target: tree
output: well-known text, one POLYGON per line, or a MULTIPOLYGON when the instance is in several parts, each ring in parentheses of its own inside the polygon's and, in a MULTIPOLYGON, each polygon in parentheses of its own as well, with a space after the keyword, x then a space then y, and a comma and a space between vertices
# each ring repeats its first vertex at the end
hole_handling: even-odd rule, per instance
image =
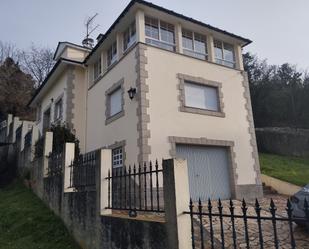
POLYGON ((248 73, 252 103, 253 112, 255 124, 257 127, 278 126, 285 126, 303 128, 309 128, 309 111, 308 107, 309 93, 309 77, 308 73, 303 74, 293 65, 286 63, 280 66, 274 65, 268 65, 266 60, 260 61, 257 56, 247 53, 244 56, 244 65, 245 69, 248 73))
POLYGON ((11 58, 16 62, 18 62, 20 59, 20 53, 19 51, 14 44, 6 42, 4 42, 0 41, 0 65, 4 62, 7 57, 11 58))
POLYGON ((54 65, 55 63, 53 59, 53 52, 50 48, 44 47, 39 47, 32 44, 29 50, 21 52, 21 55, 22 67, 25 72, 31 75, 36 82, 36 87, 38 87, 44 80, 54 65))
POLYGON ((34 90, 34 82, 31 76, 25 73, 20 69, 19 64, 15 62, 12 58, 8 57, 4 61, 0 66, 0 113, 4 114, 11 113, 22 118, 29 119, 34 119, 33 111, 26 106, 33 94, 34 90))

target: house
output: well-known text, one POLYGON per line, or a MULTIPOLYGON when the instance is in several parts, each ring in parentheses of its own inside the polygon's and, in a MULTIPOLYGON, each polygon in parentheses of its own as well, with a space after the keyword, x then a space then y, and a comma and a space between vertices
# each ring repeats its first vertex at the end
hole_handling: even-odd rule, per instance
POLYGON ((97 44, 91 49, 66 42, 59 43, 55 56, 57 63, 29 104, 38 110, 37 124, 42 134, 52 122, 67 122, 76 133, 81 142, 81 152, 87 152, 103 147, 112 148, 113 167, 117 167, 161 158, 182 157, 188 159, 190 193, 194 200, 200 197, 204 199, 258 197, 262 196, 260 173, 247 75, 243 67, 242 48, 250 43, 250 40, 155 5, 141 0, 132 0, 104 35, 99 35, 97 44))

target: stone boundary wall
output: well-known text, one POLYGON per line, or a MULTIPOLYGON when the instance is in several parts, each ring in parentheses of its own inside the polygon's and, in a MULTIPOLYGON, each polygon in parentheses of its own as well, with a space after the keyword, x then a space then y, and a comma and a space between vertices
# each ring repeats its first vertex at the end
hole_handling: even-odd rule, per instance
POLYGON ((270 153, 289 156, 309 157, 309 130, 305 129, 286 128, 270 127, 265 128, 255 128, 258 147, 260 152, 270 153))
MULTIPOLYGON (((125 248, 130 249, 167 249, 167 232, 165 223, 161 222, 138 220, 131 219, 127 217, 117 217, 110 215, 104 216, 100 214, 100 202, 99 198, 100 194, 100 174, 97 174, 96 185, 96 189, 89 191, 64 193, 64 182, 63 175, 50 177, 43 177, 44 158, 35 160, 32 169, 32 187, 34 191, 47 205, 53 212, 61 218, 69 231, 78 243, 84 249, 121 249, 125 248)), ((100 166, 98 165, 97 171, 100 166)))

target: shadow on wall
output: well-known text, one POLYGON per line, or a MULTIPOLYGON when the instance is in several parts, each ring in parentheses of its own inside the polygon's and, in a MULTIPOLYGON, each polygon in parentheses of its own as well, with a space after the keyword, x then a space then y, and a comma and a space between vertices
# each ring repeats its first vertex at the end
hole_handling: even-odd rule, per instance
POLYGON ((309 157, 309 130, 305 129, 286 128, 274 127, 267 127, 265 128, 256 128, 256 137, 259 151, 262 152, 277 154, 282 155, 304 157, 309 157))

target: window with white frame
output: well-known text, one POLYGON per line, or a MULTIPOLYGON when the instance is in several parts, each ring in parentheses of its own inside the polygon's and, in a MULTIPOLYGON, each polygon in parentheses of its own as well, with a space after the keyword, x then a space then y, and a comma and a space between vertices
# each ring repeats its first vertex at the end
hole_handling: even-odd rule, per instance
POLYGON ((182 30, 182 39, 183 53, 200 59, 206 60, 207 58, 207 47, 206 36, 189 30, 183 29, 182 30))
POLYGON ((155 18, 145 16, 145 27, 146 43, 162 48, 172 51, 175 51, 175 34, 174 25, 168 23, 155 18))
POLYGON ((102 64, 101 57, 99 57, 97 61, 94 63, 93 68, 93 80, 94 80, 98 79, 102 72, 102 64))
POLYGON ((112 167, 114 168, 118 168, 123 166, 123 147, 119 147, 112 150, 112 167))
POLYGON ((219 104, 218 88, 216 87, 198 84, 198 83, 187 81, 186 80, 184 85, 185 89, 185 106, 213 111, 220 111, 219 104))
POLYGON ((216 63, 224 65, 230 67, 235 68, 235 54, 233 45, 219 40, 214 40, 215 56, 216 63))
POLYGON ((55 103, 54 116, 54 121, 57 121, 62 120, 63 114, 63 99, 61 98, 55 103))
POLYGON ((122 110, 122 91, 121 86, 114 91, 108 95, 109 101, 109 117, 111 117, 121 112, 122 110))
POLYGON ((135 21, 131 23, 131 24, 123 34, 123 50, 125 51, 133 45, 136 41, 136 26, 135 21))
POLYGON ((114 41, 110 47, 107 51, 107 67, 111 66, 113 64, 117 61, 117 41, 114 41))

